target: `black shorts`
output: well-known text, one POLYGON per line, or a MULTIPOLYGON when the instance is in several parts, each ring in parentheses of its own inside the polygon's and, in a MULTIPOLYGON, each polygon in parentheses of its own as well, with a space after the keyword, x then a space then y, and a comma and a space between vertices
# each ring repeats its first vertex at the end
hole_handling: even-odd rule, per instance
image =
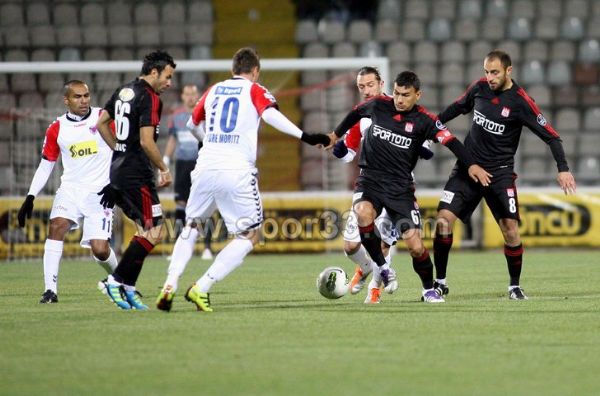
POLYGON ((418 204, 414 195, 414 189, 412 186, 405 189, 405 191, 385 192, 373 187, 377 182, 371 182, 365 178, 359 177, 357 181, 353 197, 353 205, 359 202, 366 201, 371 202, 379 217, 383 208, 385 208, 393 222, 397 230, 402 234, 411 229, 421 229, 422 226, 421 217, 418 204))
POLYGON ((177 160, 175 164, 175 184, 174 182, 175 201, 187 201, 189 197, 191 184, 191 173, 194 169, 197 161, 191 161, 177 160))
POLYGON ((140 225, 141 225, 145 231, 160 224, 163 222, 162 209, 154 183, 150 183, 142 186, 123 189, 119 189, 117 196, 116 203, 122 210, 126 216, 140 225))
POLYGON ((496 221, 502 218, 520 220, 517 189, 515 183, 517 176, 512 171, 504 173, 495 173, 491 181, 490 186, 484 187, 480 184, 472 181, 465 170, 455 167, 451 174, 449 179, 445 186, 438 207, 438 211, 445 208, 453 213, 465 223, 469 221, 471 215, 478 205, 482 198, 484 198, 496 221))

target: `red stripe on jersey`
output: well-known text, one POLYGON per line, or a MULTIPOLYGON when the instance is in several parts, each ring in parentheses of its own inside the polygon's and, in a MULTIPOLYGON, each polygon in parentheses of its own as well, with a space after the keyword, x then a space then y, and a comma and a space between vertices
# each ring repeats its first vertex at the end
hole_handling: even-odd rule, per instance
POLYGON ((60 124, 58 120, 56 120, 47 128, 45 136, 45 140, 43 146, 42 152, 42 156, 49 161, 56 161, 60 153, 60 148, 58 145, 57 140, 60 128, 60 124))
POLYGON ((353 109, 354 110, 363 105, 365 105, 364 104, 376 99, 379 99, 387 101, 393 101, 393 97, 389 96, 385 94, 381 94, 381 95, 371 97, 356 105, 353 109))
POLYGON ((151 122, 153 126, 155 126, 159 125, 160 121, 159 110, 159 98, 157 94, 150 88, 146 87, 151 99, 151 122))
POLYGON ((207 96, 210 91, 212 87, 210 87, 210 88, 206 90, 198 102, 195 106, 193 111, 192 114, 192 121, 195 126, 199 125, 201 121, 206 120, 205 104, 207 96))
POLYGON ((347 148, 357 152, 359 148, 362 137, 362 134, 360 130, 360 122, 358 122, 350 129, 345 138, 345 144, 347 148))
POLYGON ((470 90, 472 90, 474 86, 482 82, 486 82, 487 84, 487 79, 484 77, 477 80, 476 80, 470 84, 463 94, 458 97, 454 102, 458 102, 464 98, 470 90))
POLYGON ((269 91, 265 88, 259 84, 253 82, 250 92, 251 100, 260 117, 264 111, 268 108, 272 106, 276 106, 276 102, 275 99, 269 91))
POLYGON ((425 114, 426 115, 434 121, 437 121, 438 119, 437 115, 434 114, 428 111, 425 107, 418 105, 417 106, 417 110, 421 113, 425 114))
MULTIPOLYGON (((536 117, 542 114, 534 100, 528 95, 522 87, 520 87, 517 92, 527 103, 536 116, 536 117)), ((555 137, 559 137, 558 132, 548 123, 542 127, 550 134, 555 137)))

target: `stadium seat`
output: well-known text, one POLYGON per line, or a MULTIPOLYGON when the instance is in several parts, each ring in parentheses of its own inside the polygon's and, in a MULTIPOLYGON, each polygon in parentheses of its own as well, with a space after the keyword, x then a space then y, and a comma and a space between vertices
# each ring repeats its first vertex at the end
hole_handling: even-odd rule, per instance
POLYGON ((387 19, 377 21, 375 28, 375 40, 382 43, 391 43, 398 40, 398 22, 387 19))
MULTIPOLYGON (((587 109, 584 114, 583 123, 583 129, 597 131, 600 124, 600 107, 593 107, 587 109)), ((599 144, 597 144, 594 148, 598 153, 599 144)), ((594 135, 598 136, 600 139, 600 134, 595 133, 594 135)))
POLYGON ((27 7, 27 25, 31 27, 31 26, 44 25, 49 25, 51 21, 50 18, 50 14, 47 2, 37 2, 33 3, 29 3, 27 7))
POLYGON ((457 41, 449 41, 442 44, 440 48, 441 54, 441 59, 445 62, 464 62, 466 55, 466 49, 464 43, 457 41))
POLYGON ((7 48, 19 48, 21 49, 30 47, 29 30, 24 26, 14 26, 10 28, 10 34, 4 34, 4 41, 7 48))
POLYGON ((36 82, 35 75, 31 74, 13 74, 10 76, 11 82, 11 89, 13 93, 32 92, 37 91, 37 87, 36 82))
POLYGON ((350 89, 347 84, 340 84, 327 89, 325 93, 326 99, 326 108, 331 112, 348 112, 350 108, 354 105, 353 100, 353 93, 350 89))
MULTIPOLYGON (((490 0, 492 1, 487 1, 486 14, 489 18, 507 18, 509 14, 508 5, 506 0, 490 0)), ((480 15, 472 17, 476 18, 480 18, 482 16, 480 15)))
POLYGON ((581 62, 596 62, 600 61, 600 44, 598 40, 595 39, 583 40, 579 45, 578 57, 581 62))
POLYGON ((185 25, 181 24, 160 24, 160 41, 162 45, 170 46, 174 45, 178 46, 180 45, 184 45, 187 43, 186 38, 186 32, 185 25))
POLYGON ((49 25, 41 25, 39 26, 34 26, 29 28, 30 31, 31 45, 34 48, 49 47, 55 47, 56 44, 54 27, 49 25))
POLYGON ((153 25, 158 24, 159 20, 158 13, 158 8, 156 4, 151 2, 146 1, 144 2, 138 3, 134 6, 133 13, 136 25, 140 25, 144 24, 153 25))
POLYGON ((447 85, 459 85, 464 83, 465 77, 465 69, 463 63, 449 63, 445 62, 440 64, 439 76, 439 80, 442 84, 447 85))
POLYGON ((305 111, 312 110, 324 110, 326 105, 324 92, 320 89, 315 89, 317 90, 313 90, 306 92, 302 93, 300 100, 300 108, 305 111))
POLYGON ((590 9, 588 0, 565 0, 564 5, 564 15, 570 17, 577 17, 583 19, 588 18, 589 16, 590 9))
POLYGON ((456 10, 457 6, 455 0, 444 0, 438 1, 432 4, 432 8, 431 13, 434 18, 442 18, 452 20, 456 19, 456 10))
POLYGON ((380 0, 377 12, 377 20, 391 20, 396 22, 400 19, 402 15, 401 16, 400 2, 393 0, 380 0))
POLYGON ((133 49, 118 47, 114 47, 116 48, 111 48, 109 54, 109 59, 113 61, 122 61, 138 59, 133 49))
POLYGON ((212 57, 212 52, 210 47, 205 45, 195 45, 190 48, 190 52, 189 57, 191 59, 211 59, 212 57))
POLYGON ((551 92, 549 88, 545 85, 535 85, 527 88, 527 92, 529 96, 533 98, 538 106, 543 107, 548 107, 552 105, 551 98, 551 92))
POLYGON ((600 106, 600 87, 596 84, 585 87, 583 87, 581 91, 581 105, 586 106, 600 106))
POLYGON ((571 42, 566 40, 551 42, 550 59, 557 61, 566 61, 570 62, 576 59, 576 49, 575 44, 571 42))
POLYGON ((481 40, 472 42, 469 46, 468 53, 468 61, 475 62, 479 62, 480 70, 482 70, 483 61, 485 57, 488 53, 494 49, 493 45, 488 41, 481 40))
POLYGON ((42 109, 44 106, 44 101, 40 93, 34 92, 23 93, 23 94, 19 96, 18 103, 18 107, 23 110, 24 109, 31 110, 38 109, 42 109))
POLYGON ((535 2, 528 0, 513 0, 511 3, 510 13, 510 17, 514 19, 515 18, 521 18, 532 19, 537 16, 535 8, 535 2))
POLYGON ((0 26, 5 27, 24 26, 24 15, 22 5, 22 3, 18 2, 4 3, 0 8, 0 26))
POLYGON ((213 42, 213 27, 212 23, 204 23, 202 24, 189 24, 186 28, 187 45, 204 45, 211 46, 213 42))
POLYGON ((406 43, 400 40, 387 44, 386 50, 386 54, 392 63, 398 61, 407 63, 412 60, 411 50, 409 44, 406 43))
POLYGON ((101 73, 96 73, 94 78, 95 86, 97 91, 110 91, 112 95, 112 93, 116 88, 122 84, 122 80, 120 74, 121 73, 113 73, 105 72, 107 73, 99 72, 101 73))
POLYGON ((558 86, 553 88, 553 99, 554 105, 558 107, 567 106, 577 106, 579 103, 579 96, 577 88, 573 86, 558 86))
MULTIPOLYGON (((178 46, 174 46, 164 47, 164 51, 168 52, 174 59, 176 63, 179 60, 183 60, 188 58, 186 52, 186 51, 184 46, 178 46)), ((177 74, 174 75, 177 76, 177 74)))
POLYGON ((62 26, 56 27, 56 39, 58 47, 80 47, 82 44, 82 32, 79 26, 73 25, 64 25, 62 26))
MULTIPOLYGON (((600 135, 596 132, 583 132, 579 134, 579 153, 582 155, 589 155, 598 156, 599 152, 598 151, 598 147, 600 147, 600 135)), ((598 123, 595 127, 597 128, 598 123)))
POLYGON ((199 1, 190 1, 188 4, 188 10, 187 14, 189 22, 193 24, 198 23, 204 23, 213 21, 213 12, 212 1, 201 0, 199 1))
POLYGON ((509 54, 514 64, 520 62, 522 57, 521 54, 521 44, 515 41, 511 40, 504 40, 497 43, 496 47, 505 51, 509 54))
POLYGON ((597 157, 591 156, 587 156, 579 159, 577 163, 577 170, 576 177, 579 182, 597 182, 598 176, 600 173, 600 162, 597 157))
POLYGON ((418 183, 430 183, 436 180, 438 173, 436 169, 436 159, 428 161, 420 160, 417 164, 414 170, 415 180, 418 183))
POLYGON ((131 15, 131 3, 115 0, 108 4, 107 9, 107 23, 111 26, 132 26, 133 23, 131 15))
POLYGON ((444 18, 434 18, 429 21, 428 28, 428 35, 429 39, 435 42, 444 42, 449 40, 452 36, 452 28, 451 24, 449 20, 444 18))
POLYGON ((0 93, 10 92, 8 91, 10 91, 9 87, 8 78, 7 74, 0 74, 0 93))
POLYGON ((566 61, 551 61, 548 67, 548 80, 547 82, 551 85, 565 85, 570 84, 572 80, 571 73, 571 69, 569 65, 566 61))
POLYGON ((83 42, 84 46, 89 48, 96 47, 108 47, 108 33, 106 27, 103 25, 88 25, 83 27, 83 42))
POLYGON ((545 71, 543 63, 536 60, 524 62, 521 68, 520 79, 521 83, 526 86, 538 84, 541 84, 545 82, 545 71))
POLYGON ((457 3, 459 4, 458 17, 461 19, 480 19, 483 15, 482 6, 482 2, 479 0, 461 0, 457 3))
MULTIPOLYGON (((427 62, 422 63, 417 63, 413 66, 416 73, 417 73, 422 83, 431 84, 438 84, 438 72, 437 67, 435 63, 427 62)), ((429 91, 428 95, 433 95, 437 96, 437 89, 433 89, 429 91)), ((434 103, 437 108, 437 98, 434 103)), ((448 67, 445 63, 443 67, 448 67)), ((422 96, 421 102, 423 98, 422 96)))
POLYGON ((426 36, 425 33, 425 29, 423 21, 419 20, 411 19, 407 19, 401 26, 402 32, 401 37, 404 41, 411 42, 417 42, 425 40, 426 36))
POLYGON ((520 41, 528 41, 531 37, 531 23, 529 19, 522 17, 518 17, 510 20, 509 23, 507 33, 507 37, 513 40, 520 41))
POLYGON ((581 129, 580 113, 578 109, 574 108, 565 107, 557 110, 555 115, 553 124, 559 133, 562 133, 563 131, 572 132, 579 132, 581 129))
POLYGON ((337 58, 356 57, 356 47, 350 42, 341 42, 333 45, 331 51, 331 56, 337 58))
POLYGON ((522 146, 523 152, 526 156, 530 156, 541 157, 545 156, 549 153, 549 149, 545 143, 536 135, 532 132, 525 128, 522 133, 520 141, 520 145, 522 146))
POLYGON ((370 41, 373 37, 372 26, 370 22, 366 20, 356 20, 349 23, 348 28, 348 40, 353 43, 362 43, 370 41))
POLYGON ((473 61, 468 64, 465 84, 469 84, 484 77, 483 62, 483 56, 479 61, 473 61))
POLYGON ((560 34, 561 38, 572 40, 581 40, 584 36, 584 28, 583 23, 581 19, 576 17, 570 17, 563 19, 560 25, 560 34))
POLYGON ((371 41, 360 44, 358 51, 360 57, 382 57, 383 51, 381 44, 375 41, 371 41))
POLYGON ((59 3, 54 5, 53 10, 53 25, 57 27, 62 26, 79 26, 78 12, 78 8, 75 4, 67 3, 59 3))
MULTIPOLYGON (((432 85, 422 83, 421 87, 422 95, 418 103, 425 107, 431 112, 436 113, 438 108, 440 107, 438 96, 437 94, 438 90, 432 85)), ((426 82, 432 82, 436 80, 434 80, 423 78, 420 76, 426 76, 430 73, 435 75, 437 72, 436 68, 431 65, 423 65, 421 68, 418 64, 416 69, 421 79, 426 82)))
POLYGON ((295 35, 295 42, 299 44, 305 44, 319 40, 318 39, 318 34, 316 22, 310 19, 305 19, 297 22, 296 26, 295 35))
POLYGON ((321 58, 328 57, 329 53, 328 46, 320 42, 312 42, 303 47, 303 57, 308 58, 321 58))
POLYGON ((489 19, 480 21, 481 25, 480 27, 481 37, 486 40, 497 41, 505 38, 506 23, 500 19, 489 19))
POLYGON ((61 61, 79 61, 81 60, 81 56, 80 52, 78 48, 70 47, 64 47, 59 51, 58 60, 61 61))
POLYGON ((544 40, 556 40, 559 36, 559 19, 554 17, 541 17, 535 21, 534 35, 537 39, 544 40))
POLYGON ((135 35, 136 45, 141 46, 151 46, 156 47, 160 46, 160 30, 156 28, 156 26, 148 24, 143 24, 135 26, 135 35))
POLYGON ((533 40, 524 44, 523 52, 523 56, 524 60, 538 60, 544 62, 548 61, 548 56, 549 52, 547 43, 543 41, 539 40, 533 40))
POLYGON ((334 126, 329 123, 329 118, 326 112, 322 111, 313 111, 306 113, 306 114, 303 120, 303 130, 309 131, 313 133, 317 132, 328 131, 334 126))
POLYGON ((134 29, 132 25, 112 25, 108 30, 109 46, 112 47, 118 46, 131 47, 135 46, 134 35, 134 29))
POLYGON ((311 85, 320 84, 328 80, 327 71, 323 70, 312 70, 308 71, 301 71, 301 84, 306 87, 311 85))
POLYGON ((321 41, 328 44, 332 44, 338 42, 344 41, 346 38, 346 33, 344 24, 340 21, 336 20, 325 19, 321 19, 318 24, 318 30, 319 36, 321 41))
POLYGON ((7 50, 4 56, 4 61, 9 62, 28 62, 29 58, 28 54, 25 50, 19 49, 9 49, 11 50, 7 50))
POLYGON ((460 83, 451 85, 446 85, 442 87, 441 94, 440 103, 442 108, 445 108, 459 98, 465 91, 465 86, 462 81, 460 83))
POLYGON ((592 39, 600 39, 600 16, 594 16, 589 19, 587 25, 586 33, 586 37, 592 39))
POLYGON ((590 11, 590 16, 595 17, 600 16, 600 3, 593 1, 590 6, 591 10, 590 11))
MULTIPOLYGON (((523 169, 522 176, 524 182, 534 182, 544 178, 544 176, 548 174, 548 162, 546 159, 534 157, 525 157, 522 169, 523 169)), ((528 153, 523 152, 524 156, 528 153)), ((540 143, 543 147, 543 144, 540 140, 540 143)))
POLYGON ((184 1, 168 1, 163 3, 161 7, 161 19, 160 17, 161 24, 175 25, 178 24, 183 25, 186 21, 184 1))
POLYGON ((404 9, 405 10, 405 14, 404 18, 406 21, 411 20, 420 20, 421 24, 423 20, 428 20, 430 12, 429 9, 429 0, 408 0, 402 3, 406 5, 404 9))
POLYGON ((89 48, 91 49, 86 49, 83 53, 83 60, 88 61, 104 61, 108 60, 108 56, 105 50, 101 48, 89 48))
POLYGON ((461 41, 473 41, 479 38, 479 29, 478 24, 476 20, 468 19, 459 19, 455 21, 453 30, 455 39, 461 41))
POLYGON ((56 57, 54 51, 47 49, 43 48, 45 49, 37 49, 32 51, 31 54, 31 61, 34 62, 51 61, 55 61, 56 57))
POLYGON ((4 111, 8 111, 15 108, 16 106, 16 99, 14 94, 7 92, 3 92, 5 93, 0 93, 0 109, 3 109, 4 111))
POLYGON ((413 52, 413 62, 429 62, 434 63, 439 61, 437 45, 433 42, 429 41, 423 41, 415 44, 413 52))
POLYGON ((537 1, 536 18, 545 18, 549 17, 552 18, 560 18, 562 15, 562 0, 545 0, 543 1, 537 1))
POLYGON ((87 2, 81 6, 80 11, 81 26, 84 27, 94 25, 100 25, 104 26, 106 22, 105 17, 105 11, 102 3, 97 3, 87 2))
POLYGON ((594 85, 598 84, 599 80, 599 70, 598 65, 595 61, 594 63, 579 63, 575 64, 573 75, 574 83, 580 86, 585 86, 594 85))

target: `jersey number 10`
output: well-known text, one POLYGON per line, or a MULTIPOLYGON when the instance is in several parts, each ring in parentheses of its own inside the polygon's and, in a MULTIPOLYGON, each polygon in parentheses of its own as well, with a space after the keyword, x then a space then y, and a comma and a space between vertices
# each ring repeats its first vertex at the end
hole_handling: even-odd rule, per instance
MULTIPOLYGON (((225 133, 229 133, 233 131, 236 127, 238 114, 239 110, 239 99, 235 97, 228 97, 222 104, 221 115, 219 123, 219 130, 225 133)), ((217 101, 213 106, 215 109, 219 104, 217 96, 216 101, 217 101)), ((209 125, 208 130, 213 130, 213 125, 209 125)), ((208 123, 214 122, 214 118, 210 118, 208 123)))

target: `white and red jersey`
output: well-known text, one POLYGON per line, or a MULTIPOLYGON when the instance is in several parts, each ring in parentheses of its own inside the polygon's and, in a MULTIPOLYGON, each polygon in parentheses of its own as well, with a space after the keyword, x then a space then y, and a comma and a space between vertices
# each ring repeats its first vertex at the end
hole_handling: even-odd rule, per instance
POLYGON ((196 169, 247 169, 255 167, 257 152, 257 138, 261 115, 268 107, 277 106, 274 98, 266 88, 245 78, 238 76, 218 83, 208 89, 201 98, 192 113, 192 123, 197 126, 204 121, 205 134, 201 151, 197 161, 196 169))
POLYGON ((61 116, 49 126, 46 132, 42 153, 43 157, 49 161, 56 161, 60 153, 64 170, 61 179, 61 185, 71 185, 78 188, 90 191, 100 191, 109 181, 109 175, 112 151, 105 142, 96 128, 96 124, 102 109, 97 107, 92 107, 88 115, 78 122, 67 114, 61 116))

